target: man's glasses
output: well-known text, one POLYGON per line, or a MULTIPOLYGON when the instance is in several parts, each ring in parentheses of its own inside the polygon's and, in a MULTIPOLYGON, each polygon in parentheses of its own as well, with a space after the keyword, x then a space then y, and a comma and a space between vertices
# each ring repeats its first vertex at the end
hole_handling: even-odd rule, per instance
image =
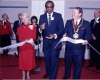
POLYGON ((53 6, 46 6, 46 8, 53 8, 53 6))

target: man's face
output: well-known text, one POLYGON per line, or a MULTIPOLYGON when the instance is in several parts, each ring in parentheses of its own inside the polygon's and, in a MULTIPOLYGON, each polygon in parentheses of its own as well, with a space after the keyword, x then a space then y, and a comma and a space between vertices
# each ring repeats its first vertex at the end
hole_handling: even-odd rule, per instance
POLYGON ((100 14, 98 10, 97 9, 94 13, 94 17, 97 18, 100 16, 100 14))
POLYGON ((50 14, 51 14, 54 8, 52 3, 50 2, 46 4, 46 12, 50 14))
POLYGON ((81 13, 78 13, 80 12, 76 9, 74 9, 72 13, 72 18, 75 20, 79 20, 77 19, 81 18, 81 13))

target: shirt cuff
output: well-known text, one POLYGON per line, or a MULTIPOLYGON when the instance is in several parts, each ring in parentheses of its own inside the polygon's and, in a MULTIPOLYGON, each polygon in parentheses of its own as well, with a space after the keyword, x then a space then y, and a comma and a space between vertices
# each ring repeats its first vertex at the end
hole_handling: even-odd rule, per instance
POLYGON ((54 34, 55 37, 53 38, 57 39, 57 34, 54 34))

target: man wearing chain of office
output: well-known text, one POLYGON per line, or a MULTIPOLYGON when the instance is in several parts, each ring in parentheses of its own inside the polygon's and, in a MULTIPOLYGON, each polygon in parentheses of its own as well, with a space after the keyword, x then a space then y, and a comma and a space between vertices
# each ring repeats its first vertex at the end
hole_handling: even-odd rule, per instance
POLYGON ((85 40, 85 42, 77 44, 69 43, 71 42, 66 42, 65 55, 65 74, 63 78, 64 79, 66 79, 70 77, 71 71, 71 67, 72 61, 74 62, 73 79, 80 79, 81 70, 82 66, 82 64, 84 57, 85 49, 85 45, 89 43, 88 42, 91 40, 92 36, 92 33, 90 27, 89 22, 85 20, 82 18, 83 12, 82 8, 78 7, 75 7, 72 12, 72 18, 71 20, 67 20, 65 27, 65 32, 63 36, 63 37, 67 37, 66 36, 71 38, 73 39, 77 39, 75 40, 81 39, 85 40))

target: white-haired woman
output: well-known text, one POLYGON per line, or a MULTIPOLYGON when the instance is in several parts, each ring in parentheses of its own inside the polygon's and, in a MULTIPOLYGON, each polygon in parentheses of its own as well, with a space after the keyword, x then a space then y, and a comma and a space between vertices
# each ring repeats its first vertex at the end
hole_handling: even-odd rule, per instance
MULTIPOLYGON (((36 65, 35 64, 35 57, 34 52, 35 54, 34 50, 34 46, 33 46, 29 43, 24 44, 23 46, 19 47, 19 69, 22 70, 23 76, 22 75, 22 80, 25 80, 25 72, 26 70, 26 75, 28 80, 30 80, 30 76, 29 75, 31 69, 32 71, 33 67, 34 69, 36 65)), ((22 18, 22 22, 25 23, 19 27, 18 26, 17 32, 19 41, 21 42, 27 40, 31 38, 34 40, 36 39, 36 27, 33 26, 29 24, 29 20, 30 20, 27 14, 28 13, 21 13, 20 17, 22 18)))
MULTIPOLYGON (((1 41, 0 46, 3 47, 11 45, 11 41, 10 37, 13 36, 13 31, 12 30, 11 23, 7 20, 9 19, 7 14, 5 13, 3 14, 2 15, 2 19, 3 19, 0 26, 0 34, 1 38, 0 36, 1 41)), ((4 48, 3 53, 2 55, 6 55, 7 57, 9 50, 10 49, 5 49, 4 48)))

